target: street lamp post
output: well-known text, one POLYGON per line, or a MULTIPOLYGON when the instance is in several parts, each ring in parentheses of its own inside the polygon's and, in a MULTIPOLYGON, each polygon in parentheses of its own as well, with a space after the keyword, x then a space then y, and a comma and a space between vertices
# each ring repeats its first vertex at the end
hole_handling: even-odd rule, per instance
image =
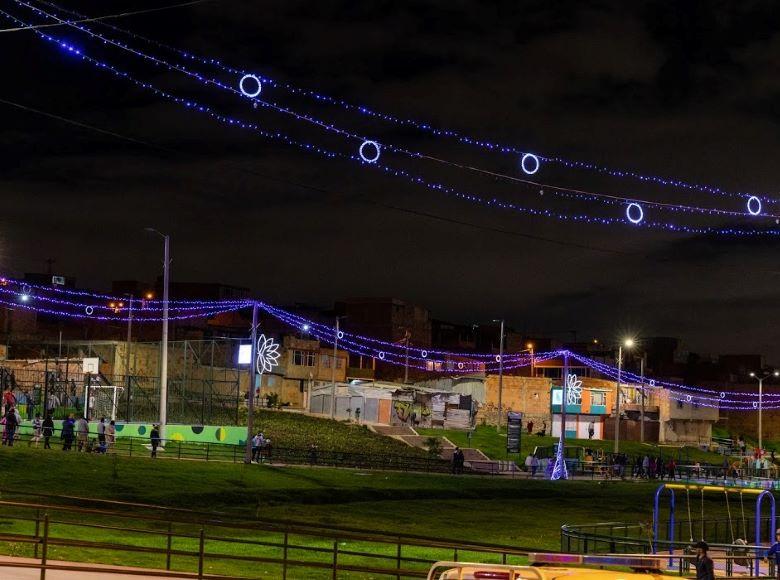
POLYGON ((759 375, 754 372, 750 372, 749 376, 757 380, 759 387, 758 414, 758 445, 759 453, 763 448, 763 429, 762 423, 763 401, 763 381, 768 378, 780 376, 780 371, 776 370, 772 372, 766 372, 759 375))
POLYGON ((535 376, 534 357, 534 344, 530 342, 526 344, 526 348, 530 353, 530 374, 532 378, 535 376))
POLYGON ((332 373, 332 387, 331 410, 331 418, 335 419, 336 403, 336 376, 337 356, 337 352, 340 329, 340 320, 346 316, 337 316, 336 321, 333 348, 332 373))
POLYGON ((502 405, 503 383, 503 364, 504 342, 504 319, 499 320, 495 320, 492 322, 500 322, 500 334, 499 357, 499 374, 498 397, 498 408, 497 429, 500 433, 500 429, 502 420, 502 405))
POLYGON ((619 345, 618 356, 618 369, 617 378, 616 401, 615 435, 614 442, 614 452, 615 454, 619 453, 620 412, 621 394, 621 379, 623 356, 623 349, 624 345, 628 349, 634 347, 634 341, 631 339, 626 339, 619 345))
POLYGON ((163 282, 163 300, 161 354, 160 377, 160 391, 159 430, 160 436, 164 445, 165 437, 165 431, 167 420, 167 390, 168 360, 168 317, 169 295, 170 273, 170 236, 159 231, 153 228, 146 228, 147 231, 157 234, 162 237, 164 241, 163 282))

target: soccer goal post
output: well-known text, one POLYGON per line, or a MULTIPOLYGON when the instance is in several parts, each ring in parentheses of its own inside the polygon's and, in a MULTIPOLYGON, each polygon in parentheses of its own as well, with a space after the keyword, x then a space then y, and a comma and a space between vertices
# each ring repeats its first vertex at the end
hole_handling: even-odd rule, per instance
POLYGON ((121 393, 125 387, 102 385, 88 385, 86 388, 86 394, 84 402, 84 416, 89 420, 97 419, 104 417, 110 420, 116 420, 118 406, 121 393))

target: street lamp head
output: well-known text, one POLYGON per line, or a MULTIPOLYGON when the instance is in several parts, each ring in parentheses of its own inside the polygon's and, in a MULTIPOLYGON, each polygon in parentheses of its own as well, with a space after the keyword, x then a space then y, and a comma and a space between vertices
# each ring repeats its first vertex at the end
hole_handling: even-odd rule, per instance
POLYGON ((310 325, 308 324, 304 324, 302 325, 302 329, 304 332, 308 332, 310 328, 310 325))
POLYGON ((756 377, 756 373, 751 371, 749 374, 750 377, 752 378, 756 377))
POLYGON ((634 346, 635 342, 632 338, 628 338, 624 340, 624 343, 623 343, 626 348, 631 348, 634 346))
POLYGON ((776 370, 773 372, 773 376, 778 377, 780 376, 780 371, 776 370))
POLYGON ((528 342, 526 345, 526 349, 531 350, 534 348, 534 344, 532 342, 528 342))

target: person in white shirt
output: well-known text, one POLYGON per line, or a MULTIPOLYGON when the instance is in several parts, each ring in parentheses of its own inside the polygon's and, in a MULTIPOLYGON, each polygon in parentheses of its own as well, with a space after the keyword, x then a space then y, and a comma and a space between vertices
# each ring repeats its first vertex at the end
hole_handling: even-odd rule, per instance
POLYGON ((104 447, 106 443, 106 430, 105 417, 101 417, 97 426, 97 434, 99 445, 104 447))
POLYGON ((36 414, 34 419, 32 423, 33 431, 33 436, 28 443, 30 446, 33 442, 37 448, 42 437, 42 422, 40 414, 36 414))

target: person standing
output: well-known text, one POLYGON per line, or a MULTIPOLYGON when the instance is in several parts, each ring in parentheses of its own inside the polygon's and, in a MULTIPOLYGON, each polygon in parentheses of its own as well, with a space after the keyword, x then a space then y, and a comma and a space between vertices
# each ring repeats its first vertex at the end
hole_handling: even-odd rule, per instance
POLYGON ((159 426, 154 424, 150 433, 151 453, 151 458, 157 458, 157 450, 160 443, 160 435, 159 426))
POLYGON ((13 406, 6 411, 5 437, 2 443, 13 447, 16 431, 19 425, 18 414, 13 406))
POLYGON ((28 445, 32 445, 34 443, 37 448, 42 436, 42 423, 41 419, 40 414, 36 414, 32 424, 33 430, 33 436, 28 443, 28 445))
POLYGON ((539 462, 538 458, 534 455, 532 455, 531 458, 531 471, 532 477, 535 477, 535 475, 539 467, 539 462))
POLYGON ((69 451, 71 450, 74 438, 75 420, 73 414, 70 414, 63 422, 61 433, 61 437, 63 440, 63 451, 69 451))
POLYGON ((776 577, 780 579, 780 528, 776 532, 775 542, 772 545, 764 558, 765 562, 766 561, 773 556, 775 561, 775 573, 776 577))
POLYGON ((529 420, 527 424, 527 431, 528 435, 531 435, 533 431, 534 424, 533 420, 529 420))
POLYGON ((77 430, 77 450, 80 452, 86 450, 89 434, 89 423, 87 418, 82 415, 79 419, 76 426, 77 430))
POLYGON ((105 417, 101 417, 97 426, 97 434, 98 442, 101 447, 105 448, 106 444, 106 430, 105 417))
POLYGON ((593 421, 590 421, 588 425, 588 434, 589 440, 592 440, 595 434, 595 425, 593 421))
POLYGON ((44 441, 44 449, 51 449, 50 443, 50 439, 54 433, 54 424, 50 414, 46 414, 42 424, 42 433, 44 441))
POLYGON ((714 567, 714 562, 708 555, 708 543, 701 541, 696 544, 696 557, 692 564, 696 567, 696 580, 715 580, 714 567))
POLYGON ((109 450, 114 448, 116 437, 116 428, 115 421, 112 419, 106 429, 106 439, 107 447, 109 450))

